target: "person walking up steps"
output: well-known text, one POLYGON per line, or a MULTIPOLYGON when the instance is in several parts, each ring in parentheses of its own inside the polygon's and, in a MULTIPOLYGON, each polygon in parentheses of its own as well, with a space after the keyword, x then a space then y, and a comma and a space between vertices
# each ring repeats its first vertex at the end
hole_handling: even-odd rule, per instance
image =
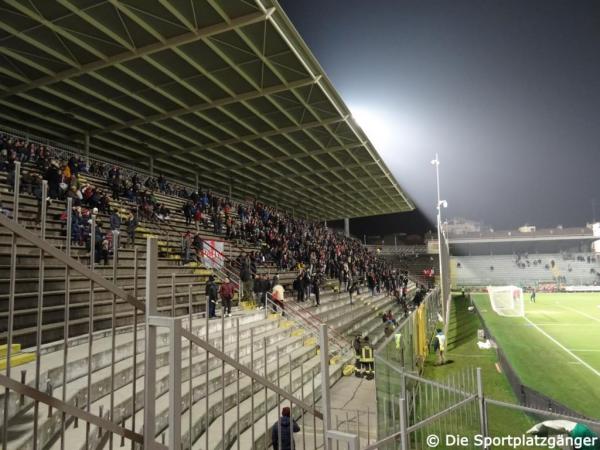
POLYGON ((295 443, 293 437, 293 433, 299 432, 300 428, 291 416, 291 411, 289 407, 282 408, 281 416, 278 422, 274 424, 271 430, 271 437, 272 445, 274 450, 295 450, 295 443))

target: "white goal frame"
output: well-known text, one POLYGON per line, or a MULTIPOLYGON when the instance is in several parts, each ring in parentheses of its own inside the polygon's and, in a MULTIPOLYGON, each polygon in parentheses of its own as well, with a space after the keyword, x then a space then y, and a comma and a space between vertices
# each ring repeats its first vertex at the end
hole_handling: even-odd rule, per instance
POLYGON ((492 308, 498 315, 508 317, 525 317, 525 307, 524 302, 523 289, 516 286, 488 286, 487 289, 492 308))

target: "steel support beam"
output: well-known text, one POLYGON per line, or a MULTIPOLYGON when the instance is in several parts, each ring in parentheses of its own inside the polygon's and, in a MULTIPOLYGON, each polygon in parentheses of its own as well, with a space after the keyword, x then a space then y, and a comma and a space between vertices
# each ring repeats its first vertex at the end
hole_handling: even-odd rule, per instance
POLYGON ((253 91, 200 104, 156 114, 114 125, 98 129, 91 131, 91 135, 108 133, 113 131, 120 130, 168 119, 191 113, 200 112, 250 100, 252 100, 298 88, 310 85, 317 81, 310 79, 306 79, 284 85, 274 86, 256 91, 253 91))
POLYGON ((118 64, 162 51, 166 49, 175 48, 205 38, 230 31, 239 27, 242 27, 267 20, 276 9, 270 8, 262 12, 254 13, 231 20, 229 23, 221 23, 196 30, 192 32, 186 33, 167 39, 162 42, 157 42, 140 48, 133 51, 128 51, 114 55, 104 60, 100 60, 62 71, 52 76, 43 77, 30 83, 17 86, 4 93, 0 94, 0 99, 13 95, 58 82, 69 78, 73 78, 118 64))
POLYGON ((185 148, 177 155, 185 155, 198 150, 202 150, 211 149, 233 145, 284 134, 319 127, 342 122, 345 118, 335 118, 326 120, 311 122, 296 126, 285 127, 257 134, 243 136, 239 138, 233 138, 210 144, 185 148))

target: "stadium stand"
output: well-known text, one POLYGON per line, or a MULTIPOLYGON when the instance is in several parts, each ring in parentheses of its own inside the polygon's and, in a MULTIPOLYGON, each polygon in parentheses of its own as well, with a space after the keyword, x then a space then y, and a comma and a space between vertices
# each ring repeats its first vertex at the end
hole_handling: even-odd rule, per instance
MULTIPOLYGON (((158 218, 156 213, 141 215, 134 211, 141 206, 124 195, 116 200, 107 180, 100 175, 97 163, 93 175, 85 168, 48 206, 46 238, 58 248, 65 247, 65 197, 71 186, 91 186, 98 191, 107 193, 107 206, 98 211, 96 223, 111 223, 110 211, 128 214, 129 210, 140 216, 133 244, 118 250, 118 285, 138 296, 144 296, 143 264, 135 269, 135 260, 143 261, 143 244, 148 236, 160 235, 159 309, 174 315, 188 313, 188 289, 192 288, 191 306, 194 313, 204 310, 203 294, 206 278, 213 272, 197 263, 184 264, 181 258, 181 236, 191 229, 205 240, 212 238, 224 239, 230 268, 235 269, 242 255, 253 253, 264 255, 263 247, 241 240, 226 239, 224 233, 216 233, 211 218, 195 226, 186 224, 182 209, 187 199, 181 195, 169 195, 159 190, 150 192, 157 202, 169 209, 168 218, 158 218)), ((348 294, 328 291, 321 295, 321 305, 311 314, 347 337, 357 332, 368 333, 375 345, 383 335, 383 327, 379 314, 390 309, 398 316, 402 314, 399 305, 389 296, 381 295, 371 298, 365 293, 355 296, 355 305, 350 314, 347 307, 348 294)), ((46 265, 44 276, 43 341, 47 364, 41 367, 42 384, 50 386, 57 396, 61 390, 60 355, 63 351, 65 282, 63 266, 46 265)), ((293 363, 296 367, 302 364, 309 373, 318 373, 318 358, 314 352, 314 338, 307 347, 300 321, 265 318, 262 312, 241 315, 241 354, 248 354, 248 336, 252 328, 256 337, 268 339, 270 359, 277 348, 293 349, 293 363)), ((89 282, 82 277, 70 278, 69 342, 70 352, 68 383, 69 401, 81 405, 86 402, 85 377, 87 340, 85 336, 89 328, 89 282)), ((3 175, 3 209, 5 214, 12 215, 11 189, 7 179, 15 180, 10 171, 14 166, 12 158, 22 161, 27 182, 23 184, 19 211, 22 223, 36 232, 39 226, 41 180, 45 173, 42 160, 35 153, 31 156, 29 147, 4 136, 3 167, 9 171, 3 175)), ((18 247, 16 290, 17 307, 15 311, 14 338, 23 348, 35 345, 38 295, 37 274, 38 254, 21 243, 18 247)), ((112 294, 97 287, 94 291, 94 352, 92 356, 94 370, 93 407, 108 410, 107 397, 101 393, 111 374, 105 360, 110 344, 112 294)), ((119 421, 131 419, 131 408, 127 413, 127 393, 131 392, 133 337, 131 328, 133 317, 125 309, 117 312, 118 348, 119 359, 115 368, 117 377, 126 380, 118 385, 117 397, 124 400, 117 406, 120 412, 119 421)), ((257 269, 269 275, 277 273, 290 289, 297 272, 284 270, 303 262, 274 263, 270 256, 257 269)), ((58 412, 48 418, 42 412, 39 421, 46 432, 39 436, 40 443, 49 444, 56 441, 61 416, 58 412)), ((72 254, 85 263, 89 262, 89 231, 73 233, 75 245, 71 248, 72 254)), ((8 232, 5 236, 2 292, 5 318, 7 313, 8 278, 10 251, 8 232)), ((11 444, 18 448, 31 445, 32 431, 26 427, 11 444)), ((160 390, 157 405, 159 417, 167 417, 166 393, 160 390)), ((32 361, 19 366, 27 375, 25 383, 32 383, 36 363, 32 361)), ((74 195, 74 212, 82 210, 86 218, 92 205, 80 206, 85 201, 74 195)), ((27 402, 13 413, 13 417, 29 417, 32 404, 27 402)), ((98 265, 96 270, 110 277, 113 270, 114 255, 110 255, 109 265, 98 265)), ((69 441, 84 444, 83 427, 77 432, 69 432, 69 441)), ((332 370, 332 381, 340 376, 341 368, 347 359, 339 362, 332 370)), ((54 149, 49 149, 47 163, 54 160, 65 166, 54 149)), ((324 271, 329 275, 339 276, 339 267, 329 265, 324 271)), ((194 440, 202 439, 202 428, 199 424, 194 431, 194 440)), ((221 394, 216 389, 210 402, 217 405, 221 394)), ((226 333, 226 342, 230 344, 235 340, 235 333, 226 333)), ((203 335, 206 329, 194 323, 196 334, 203 335)), ((165 372, 166 358, 159 355, 160 366, 165 372)), ((120 234, 127 235, 127 226, 121 223, 120 234)), ((232 444, 234 437, 229 429, 227 446, 232 444)), ((240 205, 244 210, 253 210, 255 205, 240 205)), ((237 215, 234 222, 242 229, 241 218, 237 215)), ((220 430, 214 430, 210 436, 221 436, 220 430)), ((196 377, 203 380, 206 374, 200 371, 196 377)), ((196 423, 204 424, 204 417, 197 417, 196 423)), ((228 317, 225 327, 232 328, 232 322, 228 317)), ((360 274, 366 292, 365 273, 360 274)))
POLYGON ((508 255, 462 256, 453 258, 451 262, 451 271, 453 286, 513 285, 524 286, 536 286, 540 283, 559 283, 563 285, 596 285, 600 280, 598 273, 600 269, 600 265, 595 254, 591 253, 581 253, 573 254, 557 253, 555 254, 530 254, 526 256, 508 255))
POLYGON ((412 210, 412 205, 276 1, 199 2, 197 9, 178 2, 145 2, 138 5, 100 0, 83 8, 71 1, 6 4, 2 52, 0 180, 0 322, 2 382, 2 443, 4 448, 112 448, 115 439, 126 438, 136 448, 232 448, 258 448, 270 443, 269 427, 277 418, 283 399, 293 406, 293 413, 323 418, 318 402, 323 367, 330 367, 328 385, 342 376, 342 368, 354 358, 349 339, 359 333, 368 334, 374 346, 390 329, 380 318, 386 310, 399 317, 406 311, 391 293, 405 279, 358 241, 327 229, 322 221, 412 210), (208 320, 207 295, 213 289, 210 276, 222 285, 228 277, 238 290, 232 316, 208 320), (268 293, 266 309, 257 309, 268 279, 284 286, 283 312, 268 293), (315 286, 320 286, 320 305, 309 306, 315 286), (307 302, 293 302, 294 294, 306 290, 307 302))
MULTIPOLYGON (((339 292, 339 286, 348 284, 344 264, 339 265, 331 259, 315 261, 316 255, 327 255, 332 248, 325 247, 305 254, 292 252, 290 258, 274 258, 273 247, 248 235, 255 243, 240 238, 244 233, 233 235, 214 228, 214 214, 196 224, 186 224, 183 206, 193 194, 182 195, 181 189, 167 193, 150 179, 143 183, 157 188, 148 190, 150 195, 169 210, 168 217, 159 218, 157 213, 139 214, 140 204, 124 193, 131 187, 131 178, 124 182, 117 201, 105 173, 119 169, 114 165, 101 170, 98 162, 91 173, 81 159, 77 159, 80 171, 47 205, 46 240, 60 249, 66 246, 66 197, 74 185, 76 192, 90 185, 97 191, 106 193, 106 206, 100 207, 95 217, 98 231, 111 222, 111 213, 139 216, 134 240, 118 251, 116 284, 138 297, 144 296, 144 244, 147 237, 160 236, 160 251, 158 289, 159 310, 172 315, 195 314, 205 309, 204 295, 206 279, 214 272, 197 262, 185 263, 182 259, 182 238, 188 231, 200 235, 203 240, 220 239, 225 243, 225 267, 239 276, 240 262, 248 255, 263 255, 256 259, 256 272, 270 276, 277 273, 290 294, 298 267, 305 264, 336 278, 334 282, 323 282, 325 286, 335 285, 337 290, 325 289, 321 296, 321 306, 309 312, 301 305, 286 309, 288 317, 239 310, 235 315, 240 321, 240 355, 249 355, 250 332, 263 344, 256 343, 253 351, 261 351, 266 341, 267 359, 273 361, 279 349, 291 350, 294 381, 304 371, 315 375, 315 387, 319 387, 319 358, 315 352, 316 338, 306 339, 306 317, 328 324, 344 341, 358 332, 369 335, 375 345, 385 333, 380 315, 389 310, 401 317, 403 311, 397 301, 383 292, 372 297, 367 291, 367 272, 373 269, 374 283, 383 289, 390 274, 383 263, 373 265, 377 259, 367 251, 355 254, 354 274, 363 290, 362 294, 354 296, 354 305, 348 310, 348 291, 339 292)), ((116 313, 118 334, 116 342, 118 358, 114 367, 109 364, 112 295, 104 289, 95 288, 93 313, 94 351, 90 362, 87 355, 88 343, 90 285, 84 277, 71 276, 69 283, 69 363, 67 380, 68 402, 79 406, 87 403, 86 372, 89 363, 93 368, 92 409, 107 411, 110 403, 105 388, 113 375, 120 380, 116 387, 118 422, 132 418, 131 385, 133 374, 133 316, 123 305, 116 313)), ((68 165, 53 148, 46 148, 44 158, 30 148, 38 149, 5 135, 3 141, 3 171, 0 186, 4 215, 13 216, 12 191, 9 181, 14 181, 15 161, 22 161, 26 182, 21 184, 19 222, 37 233, 40 229, 41 182, 53 162, 64 167, 68 165)), ((42 383, 56 395, 62 395, 62 365, 60 356, 64 351, 65 285, 64 266, 48 261, 44 270, 43 344, 44 363, 40 369, 42 383)), ((35 346, 38 296, 38 255, 33 247, 18 243, 13 339, 24 348, 35 346)), ((76 195, 71 198, 74 218, 82 211, 85 218, 79 225, 87 231, 73 233, 72 255, 85 264, 90 262, 90 230, 87 225, 93 205, 76 195)), ((168 375, 167 344, 159 346, 157 375, 160 385, 156 406, 159 423, 166 420, 168 413, 168 393, 165 388, 168 375)), ((8 443, 18 449, 32 445, 32 402, 28 401, 11 412, 11 420, 26 419, 24 425, 8 443)), ((53 445, 60 432, 61 414, 57 411, 49 417, 40 409, 38 421, 44 432, 38 435, 39 445, 53 445)), ((1 300, 3 317, 7 317, 10 253, 10 233, 3 232, 1 300)), ((258 206, 254 204, 231 204, 231 224, 243 231, 245 215, 253 216, 258 206)), ((337 243, 337 256, 349 257, 343 253, 344 244, 360 250, 360 243, 350 238, 327 235, 337 243)), ((238 335, 231 317, 222 322, 230 332, 225 332, 225 341, 230 351, 238 335)), ((18 367, 26 374, 24 382, 33 385, 36 362, 24 360, 18 367)), ((231 395, 234 370, 226 372, 226 399, 229 415, 234 413, 231 395)), ((194 417, 193 441, 203 440, 205 416, 194 417)), ((85 445, 85 428, 69 428, 69 442, 85 445)), ((97 263, 96 270, 110 278, 114 269, 114 255, 110 254, 108 264, 97 263)), ((332 383, 341 376, 341 368, 349 360, 337 359, 331 371, 332 383)), ((201 336, 207 333, 203 318, 197 318, 192 326, 195 333, 201 336)), ((253 394, 244 394, 240 408, 245 421, 253 394)), ((211 322, 209 326, 209 341, 217 343, 220 324, 211 322)), ((199 370, 194 376, 195 389, 202 390, 206 372, 199 370)), ((222 394, 216 387, 209 400, 213 408, 219 408, 222 394)), ((222 375, 210 362, 210 383, 216 384, 222 375)), ((221 437, 220 424, 213 416, 210 435, 221 437)), ((226 447, 235 443, 235 428, 226 432, 226 447)), ((104 444, 97 430, 91 429, 92 441, 96 446, 104 444)), ((143 395, 143 378, 137 373, 137 395, 143 395)), ((264 393, 254 394, 255 406, 264 403, 264 393)), ((212 195, 223 210, 230 202, 212 195)), ((118 230, 123 237, 129 232, 123 222, 118 230)), ((138 350, 143 344, 143 329, 138 332, 138 350)), ((204 367, 201 355, 193 361, 194 366, 204 367)), ((256 440, 263 439, 259 423, 255 435, 256 440)), ((287 240, 295 234, 291 231, 280 236, 287 240)), ((285 218, 296 227, 300 225, 292 219, 285 218)), ((216 273, 222 280, 228 272, 216 273)), ((157 432, 164 433, 167 426, 161 426, 157 432)), ((277 408, 268 414, 276 418, 277 408)), ((184 416, 181 423, 189 424, 184 416)))

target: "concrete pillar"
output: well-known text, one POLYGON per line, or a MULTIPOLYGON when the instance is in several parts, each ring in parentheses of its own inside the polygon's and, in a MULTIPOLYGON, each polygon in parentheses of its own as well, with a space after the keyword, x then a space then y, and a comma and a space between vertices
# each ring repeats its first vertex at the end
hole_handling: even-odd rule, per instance
POLYGON ((90 138, 89 133, 85 133, 84 138, 84 152, 86 160, 87 165, 89 166, 90 164, 90 138))
POLYGON ((327 228, 328 224, 327 226, 327 222, 325 219, 324 223, 324 227, 327 228))
POLYGON ((150 167, 149 172, 150 170, 150 176, 154 177, 154 156, 150 156, 150 160, 149 161, 150 167))
POLYGON ((348 237, 350 236, 350 231, 349 218, 344 218, 344 234, 347 238, 348 237))
POLYGON ((232 183, 230 182, 228 186, 228 198, 230 202, 232 199, 232 183))
POLYGON ((195 186, 196 192, 200 192, 199 185, 199 177, 198 173, 195 173, 195 186))

